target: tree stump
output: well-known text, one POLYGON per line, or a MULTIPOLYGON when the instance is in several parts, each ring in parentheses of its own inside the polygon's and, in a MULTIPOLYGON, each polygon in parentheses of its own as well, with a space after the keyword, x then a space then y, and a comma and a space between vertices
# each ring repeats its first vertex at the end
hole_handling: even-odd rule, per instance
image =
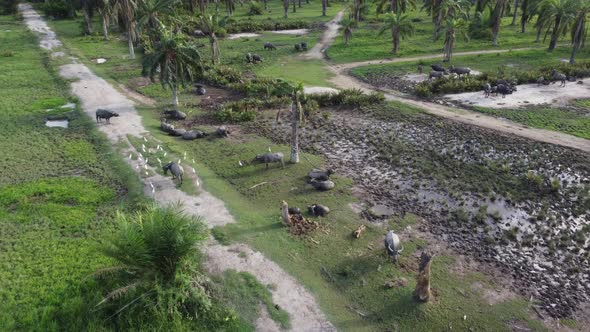
POLYGON ((430 267, 432 259, 435 256, 423 251, 420 258, 419 272, 417 280, 417 284, 413 294, 415 300, 422 302, 428 302, 432 295, 430 288, 430 267))

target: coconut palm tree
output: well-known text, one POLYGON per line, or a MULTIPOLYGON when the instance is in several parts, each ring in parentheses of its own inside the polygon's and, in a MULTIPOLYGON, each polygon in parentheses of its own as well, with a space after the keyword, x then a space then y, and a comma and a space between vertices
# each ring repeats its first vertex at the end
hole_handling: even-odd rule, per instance
POLYGON ((444 61, 449 63, 452 59, 452 55, 457 35, 461 35, 465 40, 468 40, 468 35, 466 29, 466 24, 465 20, 461 19, 457 19, 449 18, 446 22, 444 29, 443 28, 445 38, 444 43, 444 61))
POLYGON ((219 19, 219 15, 199 15, 197 18, 197 24, 203 33, 208 36, 210 42, 212 55, 212 62, 214 65, 219 63, 220 54, 218 44, 218 39, 217 35, 220 31, 228 22, 228 18, 219 19))
POLYGON ((492 0, 477 0, 475 4, 475 12, 477 13, 481 13, 484 11, 485 7, 489 5, 491 1, 492 0))
POLYGON ((521 1, 517 0, 514 0, 513 13, 513 18, 511 24, 511 26, 515 26, 516 24, 517 19, 518 15, 519 2, 521 1))
POLYGON ((284 17, 284 18, 288 18, 289 5, 289 3, 290 5, 289 0, 283 0, 284 17))
POLYGON ((521 16, 520 22, 521 28, 521 32, 524 33, 526 32, 526 27, 527 23, 531 21, 531 20, 535 15, 540 0, 522 0, 521 4, 520 2, 521 16))
POLYGON ((210 303, 209 298, 202 285, 206 280, 195 267, 196 253, 195 247, 201 242, 207 238, 207 231, 200 219, 183 214, 178 207, 168 207, 162 208, 151 206, 145 210, 132 215, 118 214, 117 220, 121 228, 105 247, 102 252, 116 262, 114 266, 101 269, 95 272, 95 276, 116 279, 114 284, 123 285, 109 292, 97 305, 99 308, 110 302, 123 303, 113 316, 119 314, 125 310, 132 310, 136 304, 141 310, 145 310, 144 306, 139 304, 153 303, 158 301, 157 294, 163 290, 172 290, 182 292, 183 285, 180 281, 185 270, 196 276, 202 276, 198 279, 191 279, 191 281, 202 281, 192 283, 194 294, 190 298, 176 297, 183 298, 183 305, 187 305, 191 302, 197 300, 198 304, 208 307, 210 303), (125 299, 133 297, 131 301, 125 299))
POLYGON ((494 9, 492 13, 492 22, 493 44, 494 46, 498 46, 498 37, 501 25, 502 18, 506 9, 508 5, 508 0, 496 0, 495 3, 494 9))
POLYGON ((386 15, 384 19, 384 24, 379 31, 378 36, 382 35, 386 31, 391 31, 393 47, 392 52, 393 54, 397 54, 398 48, 399 50, 400 39, 406 39, 404 38, 410 36, 415 32, 413 25, 408 16, 409 15, 398 13, 396 14, 392 12, 386 15))
POLYGON ((381 0, 376 3, 376 11, 377 15, 382 14, 389 12, 400 13, 404 13, 411 9, 416 9, 416 0, 381 0))
POLYGON ((555 49, 558 39, 561 34, 564 34, 574 17, 574 4, 579 0, 543 0, 541 4, 540 3, 541 8, 538 19, 539 23, 539 26, 546 27, 552 30, 550 42, 548 50, 551 51, 555 49))
POLYGON ((352 30, 356 25, 356 21, 346 18, 348 19, 343 19, 340 23, 341 27, 343 30, 344 38, 344 42, 347 46, 352 37, 352 30))
POLYGON ((154 80, 155 75, 159 72, 159 79, 162 86, 171 88, 173 97, 173 105, 178 106, 178 88, 185 85, 188 82, 192 82, 202 71, 201 57, 196 47, 188 42, 186 36, 180 33, 174 33, 162 27, 159 38, 159 43, 157 43, 153 53, 148 54, 144 57, 143 68, 143 75, 148 76, 154 80))
POLYGON ((571 37, 572 35, 572 51, 570 59, 570 64, 574 65, 576 55, 579 50, 583 45, 585 41, 587 33, 586 23, 590 12, 590 0, 580 0, 576 7, 576 15, 574 23, 572 26, 571 37))
POLYGON ((83 31, 85 35, 90 35, 93 33, 93 29, 92 22, 94 14, 94 10, 97 4, 94 0, 81 0, 82 11, 83 13, 84 23, 83 27, 84 31, 83 31))
POLYGON ((439 35, 441 24, 449 19, 464 18, 468 18, 470 4, 469 0, 425 0, 422 9, 428 11, 432 18, 434 26, 433 40, 437 39, 439 35))
POLYGON ((234 11, 235 11, 235 1, 233 0, 225 0, 225 4, 226 8, 227 16, 232 16, 234 11))
POLYGON ((136 28, 137 23, 136 16, 136 10, 137 6, 135 0, 118 0, 118 7, 119 11, 118 15, 120 19, 119 22, 128 35, 128 45, 129 49, 130 59, 135 59, 134 43, 138 36, 136 28))
POLYGON ((326 16, 327 6, 327 0, 322 0, 322 16, 326 16))
POLYGON ((174 8, 179 2, 179 0, 139 0, 137 4, 137 29, 140 34, 146 32, 154 32, 162 26, 162 21, 165 17, 169 17, 175 15, 174 8))
POLYGON ((114 0, 98 0, 98 12, 102 19, 102 23, 103 37, 105 41, 109 41, 109 29, 111 22, 116 22, 117 18, 116 13, 119 11, 118 6, 118 2, 114 0))

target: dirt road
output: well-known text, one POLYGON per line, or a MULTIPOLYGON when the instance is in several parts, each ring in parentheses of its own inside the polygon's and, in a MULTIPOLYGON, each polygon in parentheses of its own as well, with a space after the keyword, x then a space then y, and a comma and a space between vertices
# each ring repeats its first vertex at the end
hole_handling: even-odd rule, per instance
MULTIPOLYGON (((329 81, 342 90, 353 88, 360 89, 366 92, 382 92, 388 101, 398 101, 421 109, 429 113, 459 122, 473 125, 497 131, 506 134, 519 136, 538 141, 573 148, 590 154, 590 140, 585 139, 562 133, 543 129, 532 128, 507 120, 497 118, 457 108, 445 106, 434 103, 418 100, 406 95, 392 91, 378 89, 349 75, 348 71, 352 68, 374 64, 396 63, 441 58, 441 53, 421 56, 357 62, 342 64, 331 64, 326 61, 326 65, 334 73, 334 77, 329 81)), ((323 57, 324 51, 333 43, 338 31, 338 23, 342 17, 340 12, 329 24, 320 41, 321 52, 309 52, 306 56, 315 58, 319 56, 323 57)), ((501 53, 528 50, 536 48, 518 48, 520 49, 490 50, 485 50, 454 53, 455 56, 501 53)))
MULTIPOLYGON (((321 311, 312 294, 296 280, 277 265, 258 252, 243 244, 236 244, 229 246, 222 246, 212 241, 203 249, 208 258, 206 264, 207 269, 213 273, 220 273, 229 269, 248 272, 254 275, 261 283, 273 285, 272 296, 274 302, 289 313, 292 325, 296 331, 335 331, 334 327, 321 311)), ((77 80, 71 84, 73 94, 80 99, 84 112, 93 118, 97 108, 104 108, 116 111, 121 115, 108 125, 104 124, 99 126, 100 131, 106 134, 113 146, 120 146, 121 142, 126 142, 126 148, 121 152, 125 156, 132 152, 138 153, 128 141, 127 135, 142 136, 148 134, 137 111, 131 101, 103 79, 97 76, 85 65, 74 62, 60 67, 60 75, 65 78, 77 80)), ((158 174, 142 178, 145 188, 145 192, 161 204, 181 203, 187 213, 201 216, 209 227, 236 222, 222 201, 203 190, 196 196, 191 196, 179 190, 169 178, 158 174), (152 195, 152 184, 155 188, 152 195)), ((29 29, 39 34, 41 48, 56 52, 61 45, 56 36, 29 4, 20 4, 19 8, 29 29)), ((270 319, 258 319, 256 329, 267 331, 280 331, 278 325, 270 319)), ((138 173, 150 168, 141 161, 125 158, 133 169, 138 173)), ((193 175, 191 180, 197 182, 197 177, 193 175)))

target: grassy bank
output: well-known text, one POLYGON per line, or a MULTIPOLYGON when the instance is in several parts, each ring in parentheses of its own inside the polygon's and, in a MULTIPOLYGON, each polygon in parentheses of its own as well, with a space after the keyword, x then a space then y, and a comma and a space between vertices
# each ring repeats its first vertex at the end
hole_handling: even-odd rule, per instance
POLYGON ((0 153, 3 157, 1 163, 4 170, 0 175, 0 324, 4 330, 48 330, 59 329, 61 318, 72 320, 78 313, 92 305, 81 298, 82 282, 91 272, 107 263, 104 257, 96 248, 117 227, 110 221, 117 209, 129 209, 141 201, 141 187, 132 172, 117 158, 104 138, 97 132, 89 119, 80 112, 75 104, 73 109, 60 107, 74 100, 69 96, 67 84, 59 79, 49 63, 49 59, 37 46, 38 41, 21 22, 13 17, 0 16, 0 54, 3 70, 0 76, 0 97, 3 101, 0 107, 0 153), (69 128, 47 128, 45 122, 47 116, 69 120, 69 128))

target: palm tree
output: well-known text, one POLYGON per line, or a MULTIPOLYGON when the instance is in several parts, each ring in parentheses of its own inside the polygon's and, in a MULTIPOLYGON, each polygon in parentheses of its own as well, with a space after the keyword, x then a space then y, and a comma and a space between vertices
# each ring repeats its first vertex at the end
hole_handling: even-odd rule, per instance
POLYGON ((165 17, 170 17, 174 15, 174 7, 178 4, 179 0, 139 0, 137 8, 137 26, 136 28, 139 34, 140 34, 146 31, 152 36, 160 35, 158 31, 163 24, 162 21, 165 17))
POLYGON ((465 40, 468 40, 468 35, 466 29, 466 22, 462 19, 456 19, 448 18, 444 30, 445 39, 444 42, 444 61, 449 63, 452 59, 453 47, 454 49, 456 39, 458 34, 464 37, 465 40))
POLYGON ((305 98, 303 87, 303 83, 299 83, 297 87, 293 87, 293 91, 291 95, 291 101, 292 123, 292 137, 291 150, 290 161, 293 163, 299 163, 299 148, 298 144, 299 138, 299 123, 303 120, 303 116, 304 112, 301 104, 301 100, 305 98))
POLYGON ((515 26, 516 24, 517 18, 518 16, 519 0, 514 0, 513 13, 513 18, 511 24, 511 26, 515 26))
POLYGON ((221 29, 225 26, 229 19, 225 18, 220 20, 218 15, 199 15, 197 19, 197 24, 204 34, 208 36, 210 42, 212 54, 212 62, 214 65, 219 63, 220 54, 218 44, 218 40, 217 35, 221 29))
POLYGON ((434 25, 433 40, 437 39, 439 35, 441 24, 449 19, 464 18, 468 18, 470 4, 468 0, 424 0, 423 10, 427 10, 430 14, 433 20, 434 25))
POLYGON ((118 3, 114 0, 98 0, 98 11, 102 19, 102 23, 103 37, 105 41, 109 41, 109 27, 112 21, 117 21, 118 3))
POLYGON ((494 46, 498 46, 498 38, 499 32, 501 25, 502 17, 504 16, 504 12, 508 4, 508 0, 496 0, 496 5, 495 3, 494 9, 492 13, 492 22, 493 44, 494 46))
POLYGON ((232 16, 233 13, 235 9, 235 4, 234 0, 225 0, 225 1, 227 16, 232 16))
POLYGON ((284 17, 284 18, 288 18, 289 4, 289 0, 283 0, 284 17))
POLYGON ((588 16, 590 13, 590 0, 580 0, 580 3, 576 7, 576 16, 574 24, 572 26, 571 37, 572 35, 572 51, 570 59, 570 64, 574 65, 576 55, 579 50, 583 45, 586 38, 587 29, 586 28, 586 23, 588 16))
POLYGON ((86 35, 91 35, 93 32, 92 22, 94 14, 94 9, 96 4, 94 0, 81 0, 82 11, 83 13, 84 23, 83 27, 85 36, 86 35))
POLYGON ((475 12, 478 13, 482 13, 487 5, 489 5, 489 4, 491 0, 477 0, 476 3, 475 12))
POLYGON ((541 9, 538 20, 539 22, 539 26, 546 27, 552 29, 550 42, 548 50, 551 51, 555 49, 560 34, 562 34, 566 31, 569 24, 573 18, 573 4, 579 0, 543 0, 540 5, 541 9))
POLYGON ((136 27, 137 23, 136 18, 136 3, 132 0, 118 0, 119 18, 120 18, 119 22, 127 32, 128 36, 128 45, 129 49, 130 59, 135 59, 134 45, 133 44, 137 37, 137 32, 136 27))
POLYGON ((414 28, 412 23, 409 18, 408 15, 399 13, 396 14, 392 12, 386 15, 384 20, 384 24, 379 31, 378 36, 382 35, 386 31, 391 31, 392 35, 393 48, 391 52, 396 55, 399 48, 400 38, 405 40, 405 37, 411 36, 414 32, 414 28))
MULTIPOLYGON (((132 215, 118 214, 117 220, 121 225, 121 229, 110 241, 103 250, 104 254, 115 261, 115 266, 98 270, 95 275, 101 277, 118 277, 117 284, 123 281, 123 286, 118 287, 107 294, 96 306, 102 306, 108 302, 113 302, 133 294, 134 299, 121 306, 113 316, 131 308, 135 305, 145 310, 139 303, 148 298, 158 301, 157 293, 164 289, 174 289, 181 292, 183 287, 180 276, 183 270, 190 271, 191 275, 199 276, 199 281, 192 284, 195 297, 185 299, 184 306, 196 299, 200 305, 209 306, 210 301, 202 285, 206 280, 195 267, 197 253, 195 249, 198 244, 207 238, 207 231, 200 219, 183 214, 178 207, 170 207, 160 208, 151 205, 146 210, 132 215)), ((198 280, 190 278, 193 282, 198 280)))
POLYGON ((159 40, 153 53, 148 54, 144 57, 143 68, 143 75, 148 76, 154 80, 155 75, 159 72, 159 78, 162 86, 171 88, 173 96, 173 105, 178 106, 178 90, 179 86, 184 86, 187 81, 192 82, 202 71, 201 57, 196 46, 188 44, 186 36, 180 33, 174 33, 163 28, 162 29, 159 40))
POLYGON ((378 15, 388 12, 400 13, 404 13, 411 9, 416 9, 416 0, 381 0, 376 3, 376 11, 378 15))
POLYGON ((322 0, 322 16, 326 16, 327 4, 327 0, 322 0))
POLYGON ((521 11, 521 18, 520 22, 521 26, 521 32, 524 33, 526 32, 526 25, 534 16, 538 6, 539 0, 522 0, 520 7, 521 11))
POLYGON ((356 25, 356 21, 346 18, 348 19, 343 19, 340 23, 341 26, 343 30, 345 46, 346 44, 347 46, 352 37, 352 30, 356 25))

